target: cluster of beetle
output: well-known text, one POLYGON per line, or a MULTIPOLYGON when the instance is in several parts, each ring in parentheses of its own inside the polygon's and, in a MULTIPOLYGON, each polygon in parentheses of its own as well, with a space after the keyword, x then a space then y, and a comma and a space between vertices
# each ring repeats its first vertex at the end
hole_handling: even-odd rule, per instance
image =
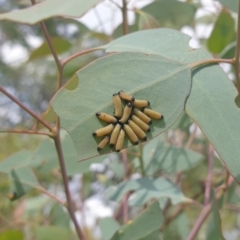
POLYGON ((93 133, 93 136, 100 137, 104 136, 102 140, 98 145, 97 150, 99 151, 106 146, 109 141, 111 149, 115 146, 116 153, 122 150, 125 137, 126 133, 127 134, 131 142, 135 145, 139 144, 139 138, 144 141, 148 140, 145 132, 150 132, 149 124, 152 124, 151 118, 154 119, 159 120, 163 119, 163 115, 151 109, 147 108, 150 104, 150 102, 146 100, 139 100, 128 94, 121 91, 120 92, 113 94, 114 112, 114 116, 105 113, 99 112, 95 115, 100 119, 110 124, 105 127, 101 128, 97 130, 93 133), (126 101, 126 105, 123 110, 121 99, 126 101), (140 108, 141 110, 137 109, 140 108))

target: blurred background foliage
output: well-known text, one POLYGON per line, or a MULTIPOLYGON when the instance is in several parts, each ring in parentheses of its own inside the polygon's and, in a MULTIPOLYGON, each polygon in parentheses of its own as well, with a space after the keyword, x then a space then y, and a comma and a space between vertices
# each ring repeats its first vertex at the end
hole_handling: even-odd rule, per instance
MULTIPOLYGON (((191 198, 197 201, 203 202, 209 155, 209 143, 194 122, 183 113, 172 128, 154 140, 141 147, 133 147, 126 152, 128 163, 122 161, 122 154, 114 154, 78 164, 75 150, 67 134, 63 132, 63 145, 70 181, 70 188, 73 195, 78 218, 88 239, 110 239, 113 234, 109 229, 116 229, 125 222, 121 203, 124 195, 129 191, 135 191, 128 208, 130 219, 136 217, 146 203, 141 198, 141 191, 148 191, 150 185, 155 184, 159 191, 144 193, 151 198, 160 198, 160 204, 164 218, 169 221, 163 224, 161 234, 164 239, 185 239, 201 209, 198 205, 188 204, 186 199, 191 198), (144 161, 146 180, 145 185, 136 180, 141 174, 140 162, 144 161), (163 197, 159 195, 162 191, 159 187, 171 183, 173 190, 163 197), (154 180, 163 178, 170 181, 158 183, 154 180), (126 184, 121 189, 124 179, 126 184), (110 219, 98 220, 103 217, 110 219), (173 217, 178 210, 179 214, 173 217)), ((40 114, 47 110, 48 103, 55 93, 57 73, 54 60, 46 43, 39 24, 31 26, 5 21, 0 21, 0 84, 36 113, 40 114), (9 52, 14 56, 8 56, 9 52)), ((230 58, 234 56, 236 41, 236 10, 227 5, 223 6, 216 1, 208 1, 211 6, 206 1, 194 0, 179 1, 175 0, 152 1, 143 7, 138 7, 135 0, 129 7, 129 11, 135 18, 129 25, 130 32, 146 29, 167 27, 179 30, 192 35, 196 47, 206 47, 215 57, 230 58)), ((9 196, 17 186, 14 178, 10 181, 12 169, 0 174, 0 240, 7 239, 35 239, 39 240, 52 239, 75 239, 73 228, 68 215, 63 207, 32 186, 17 196, 9 196)), ((4 168, 5 160, 14 161, 16 174, 21 174, 21 170, 30 171, 41 185, 60 198, 64 200, 64 193, 56 155, 52 142, 45 137, 0 133, 0 172, 4 168), (26 151, 28 158, 26 158, 22 151, 26 151), (26 165, 31 167, 26 170, 26 165), (49 147, 47 151, 45 145, 49 147)), ((63 18, 53 18, 45 21, 57 52, 62 57, 66 57, 78 51, 103 45, 123 35, 122 24, 114 25, 107 31, 102 31, 101 11, 97 15, 99 22, 99 28, 93 30, 77 19, 63 18)), ((231 240, 240 239, 239 212, 240 188, 234 183, 221 200, 220 209, 222 231, 225 238, 231 240)), ((36 123, 30 116, 1 94, 0 99, 0 125, 2 130, 14 128, 31 129, 36 123)), ((75 59, 68 64, 64 70, 64 83, 71 79, 76 71, 98 58, 104 56, 104 52, 93 52, 75 59)), ((215 188, 225 181, 227 174, 217 154, 213 152, 212 184, 215 188)), ((0 0, 0 13, 27 7, 30 1, 0 0)), ((211 217, 216 217, 215 210, 200 230, 198 239, 211 239, 211 217)), ((235 81, 235 71, 230 66, 222 65, 231 80, 235 81)), ((29 174, 27 180, 31 183, 35 181, 29 174)), ((223 5, 226 1, 220 1, 223 5)))

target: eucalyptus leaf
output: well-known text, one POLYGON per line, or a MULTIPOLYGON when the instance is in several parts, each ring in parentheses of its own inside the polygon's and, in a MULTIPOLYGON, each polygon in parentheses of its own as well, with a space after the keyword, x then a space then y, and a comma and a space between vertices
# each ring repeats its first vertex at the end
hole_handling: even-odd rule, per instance
MULTIPOLYGON (((228 169, 237 181, 240 181, 240 164, 239 160, 240 150, 238 146, 240 145, 240 130, 239 126, 240 118, 240 112, 234 101, 237 95, 236 89, 221 68, 217 65, 209 65, 197 68, 193 72, 193 78, 190 96, 187 98, 185 111, 199 126, 209 141, 210 141, 228 169)), ((184 63, 190 63, 212 59, 212 57, 204 48, 198 49, 191 49, 188 44, 190 37, 174 30, 166 29, 156 29, 137 32, 118 39, 112 42, 106 46, 106 51, 111 52, 132 51, 143 52, 147 54, 158 54, 167 58, 184 63)))
POLYGON ((222 233, 221 220, 219 213, 218 204, 215 198, 212 193, 212 210, 208 224, 206 236, 206 240, 210 240, 214 239, 219 240, 225 240, 222 233))
POLYGON ((224 10, 223 10, 218 17, 217 21, 216 21, 212 32, 210 36, 207 41, 207 45, 209 50, 213 53, 218 54, 222 52, 226 46, 227 46, 236 38, 235 25, 234 19, 232 17, 230 13, 224 10))
MULTIPOLYGON (((30 61, 35 60, 39 58, 45 57, 52 54, 48 44, 47 41, 45 41, 36 49, 31 52, 28 61, 30 61)), ((70 42, 62 38, 58 37, 55 37, 51 39, 52 43, 57 54, 61 54, 69 50, 71 47, 72 46, 70 42)))
POLYGON ((27 193, 31 190, 35 188, 41 187, 35 175, 30 167, 26 166, 24 167, 16 168, 12 169, 10 173, 9 174, 11 181, 11 192, 15 194, 16 194, 16 196, 14 200, 21 197, 27 193))
POLYGON ((35 234, 36 240, 49 240, 56 239, 61 240, 72 239, 71 237, 71 233, 68 229, 59 227, 57 226, 37 226, 35 229, 35 234))
POLYGON ((59 4, 59 0, 48 0, 43 2, 42 2, 33 6, 23 9, 0 14, 0 20, 6 20, 23 23, 26 24, 35 24, 40 21, 53 17, 59 16, 66 17, 79 17, 83 15, 91 8, 95 5, 101 1, 99 0, 87 0, 89 1, 81 0, 72 0, 64 1, 59 4))
MULTIPOLYGON (((112 115, 114 108, 112 100, 112 94, 122 89, 140 99, 143 98, 151 102, 151 108, 163 114, 165 120, 153 120, 151 127, 151 132, 147 134, 148 138, 152 138, 169 128, 176 120, 182 112, 191 84, 191 74, 189 65, 183 65, 158 55, 148 55, 140 53, 121 53, 108 56, 95 61, 91 64, 77 72, 79 81, 79 85, 72 91, 62 88, 55 96, 51 102, 55 112, 61 119, 61 125, 70 135, 81 160, 90 158, 98 155, 97 146, 101 139, 93 137, 92 134, 95 130, 104 126, 94 114, 98 112, 105 112, 112 115)), ((124 140, 124 148, 132 146, 132 143, 127 139, 124 140)), ((113 150, 108 146, 103 149, 101 153, 108 153, 113 150)))
POLYGON ((159 236, 160 232, 159 228, 160 226, 163 222, 163 218, 158 202, 154 202, 154 203, 144 210, 137 218, 130 221, 125 225, 121 227, 120 228, 114 235, 111 239, 112 240, 128 240, 132 239, 137 240, 159 240, 159 236))
POLYGON ((116 187, 112 187, 109 191, 107 195, 111 200, 116 201, 120 201, 126 192, 134 191, 134 193, 129 200, 129 204, 132 206, 140 206, 144 204, 153 199, 170 198, 173 204, 177 204, 181 202, 187 202, 188 200, 183 194, 178 187, 169 181, 164 178, 153 179, 149 178, 141 178, 136 180, 130 180, 122 183, 116 187))
POLYGON ((23 240, 25 239, 24 236, 23 232, 18 230, 8 229, 9 230, 2 231, 0 234, 0 240, 23 240))
POLYGON ((141 11, 145 12, 149 14, 155 19, 159 22, 161 27, 168 27, 172 28, 179 29, 185 25, 190 25, 192 22, 197 9, 198 8, 194 5, 189 3, 177 1, 178 0, 159 0, 151 3, 141 9, 141 11))
POLYGON ((99 221, 99 226, 101 230, 102 234, 103 240, 110 240, 111 238, 114 234, 119 228, 120 226, 118 222, 114 219, 110 217, 106 217, 108 218, 101 218, 99 221))
POLYGON ((170 145, 164 142, 157 137, 145 145, 143 149, 143 157, 145 172, 148 176, 154 175, 157 171, 161 171, 169 173, 177 172, 187 170, 194 167, 202 161, 204 157, 200 154, 189 149, 182 148, 170 145))

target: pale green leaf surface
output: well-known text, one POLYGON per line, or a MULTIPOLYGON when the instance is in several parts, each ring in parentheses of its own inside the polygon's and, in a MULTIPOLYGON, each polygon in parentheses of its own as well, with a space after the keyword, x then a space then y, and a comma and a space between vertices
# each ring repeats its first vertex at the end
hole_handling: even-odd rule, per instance
POLYGON ((161 171, 169 173, 177 172, 186 170, 196 166, 203 159, 202 155, 189 149, 181 148, 170 145, 164 142, 157 137, 151 141, 146 144, 143 149, 143 157, 145 172, 148 176, 151 176, 157 172, 157 171, 161 171))
POLYGON ((103 240, 110 240, 111 238, 114 234, 119 228, 120 226, 118 222, 114 219, 110 217, 106 217, 108 218, 103 218, 99 219, 99 226, 101 230, 102 234, 103 240))
POLYGON ((17 167, 19 168, 22 167, 29 165, 32 159, 30 158, 33 157, 29 154, 31 154, 31 152, 26 150, 22 150, 18 152, 11 155, 4 160, 0 162, 0 172, 7 173, 8 173, 13 169, 17 167))
POLYGON ((176 220, 173 222, 175 222, 178 233, 181 238, 181 240, 186 240, 190 231, 189 222, 187 216, 183 211, 181 214, 177 216, 176 220))
POLYGON ((218 0, 222 5, 228 8, 232 11, 237 13, 238 11, 238 0, 218 0))
POLYGON ((25 239, 24 236, 23 232, 22 232, 18 230, 14 230, 8 229, 10 230, 6 230, 0 233, 0 240, 23 240, 25 239))
MULTIPOLYGON (((41 46, 40 46, 36 49, 31 52, 29 57, 28 61, 36 60, 36 59, 44 57, 52 54, 48 44, 45 40, 45 42, 43 42, 41 46)), ((58 37, 55 37, 51 39, 55 50, 57 54, 61 54, 69 50, 71 47, 72 46, 70 42, 62 38, 58 37)))
POLYGON ((68 212, 64 210, 62 206, 58 204, 55 204, 51 210, 50 213, 51 225, 53 225, 69 229, 70 227, 70 218, 68 212))
POLYGON ((133 195, 129 201, 130 206, 140 206, 146 203, 151 199, 170 198, 173 204, 178 204, 176 203, 187 201, 187 198, 183 194, 178 187, 169 181, 164 178, 153 179, 147 178, 143 178, 135 180, 130 180, 122 183, 116 187, 112 187, 107 194, 110 199, 114 201, 120 201, 125 194, 130 191, 135 191, 134 195, 133 195))
POLYGON ((0 14, 0 20, 8 20, 16 22, 24 23, 25 24, 34 24, 42 20, 57 16, 68 17, 79 17, 86 13, 87 11, 95 5, 101 1, 99 0, 87 0, 89 1, 81 0, 74 0, 62 1, 60 5, 58 0, 48 0, 38 4, 25 9, 18 10, 9 12, 2 14, 0 14))
POLYGON ((9 175, 11 179, 11 192, 16 193, 16 197, 19 198, 27 193, 31 190, 36 187, 40 187, 40 185, 35 175, 30 167, 26 166, 18 168, 13 168, 9 174, 9 175))
POLYGON ((61 228, 56 226, 39 226, 35 228, 35 234, 36 240, 54 240, 52 239, 62 240, 71 239, 70 236, 70 231, 65 228, 61 228))
POLYGON ((163 222, 163 218, 158 202, 155 202, 151 205, 141 213, 140 214, 136 219, 134 219, 127 224, 121 227, 114 235, 111 239, 112 240, 151 240, 159 240, 159 235, 160 233, 159 228, 160 226, 163 222))
MULTIPOLYGON (((186 112, 200 127, 207 138, 211 142, 228 169, 238 182, 240 179, 240 164, 239 160, 240 152, 240 130, 239 126, 240 118, 240 110, 235 104, 234 100, 237 95, 236 89, 221 68, 216 65, 210 65, 194 71, 191 92, 186 104, 186 112)), ((106 51, 110 52, 133 51, 144 52, 149 54, 153 53, 165 56, 170 59, 184 63, 190 63, 213 58, 204 48, 195 50, 191 49, 188 44, 190 37, 176 31, 168 29, 158 29, 156 30, 147 30, 131 34, 114 41, 107 45, 106 51)))
POLYGON ((159 22, 161 27, 167 27, 172 28, 179 29, 185 25, 191 24, 194 18, 195 13, 197 9, 197 7, 192 4, 175 0, 159 0, 152 3, 151 3, 141 9, 143 11, 150 14, 151 15, 159 22))
MULTIPOLYGON (((101 111, 112 114, 114 109, 112 101, 112 94, 122 89, 140 99, 143 98, 151 102, 151 108, 164 114, 164 121, 153 120, 151 127, 151 132, 147 134, 148 138, 152 138, 161 133, 171 126, 176 120, 182 112, 187 95, 188 96, 191 80, 191 73, 188 65, 183 65, 160 56, 156 55, 149 55, 138 53, 119 53, 97 60, 91 64, 77 72, 79 83, 78 87, 72 91, 62 88, 55 96, 51 103, 56 113, 61 119, 61 125, 71 136, 80 159, 86 159, 100 154, 97 150, 97 145, 100 139, 92 136, 92 133, 97 129, 103 127, 103 125, 94 114, 101 111)), ((132 146, 131 142, 125 138, 124 147, 132 146)), ((112 151, 108 146, 103 149, 101 153, 107 153, 112 151)))

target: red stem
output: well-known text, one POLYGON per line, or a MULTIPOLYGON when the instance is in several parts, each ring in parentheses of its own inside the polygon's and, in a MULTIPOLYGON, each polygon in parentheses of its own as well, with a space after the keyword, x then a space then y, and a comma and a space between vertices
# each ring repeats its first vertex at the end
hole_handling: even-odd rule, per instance
POLYGON ((52 130, 52 126, 48 123, 46 122, 39 116, 31 110, 17 99, 12 95, 5 90, 5 89, 0 86, 0 91, 10 99, 23 109, 27 112, 33 117, 39 121, 43 125, 51 131, 52 130))
POLYGON ((205 205, 209 204, 210 200, 211 186, 212 175, 213 159, 214 150, 211 144, 209 145, 208 162, 208 169, 206 181, 205 187, 205 191, 204 204, 205 205))

